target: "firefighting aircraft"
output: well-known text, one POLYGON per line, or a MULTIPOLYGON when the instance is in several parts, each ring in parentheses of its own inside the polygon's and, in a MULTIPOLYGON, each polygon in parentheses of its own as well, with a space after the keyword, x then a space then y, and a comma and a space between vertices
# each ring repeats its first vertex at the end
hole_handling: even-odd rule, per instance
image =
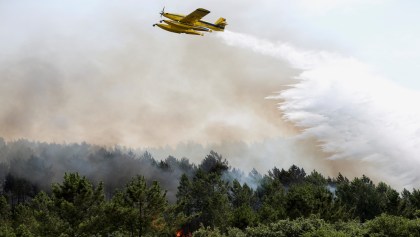
POLYGON ((171 20, 164 19, 160 21, 160 23, 152 25, 171 32, 178 33, 192 34, 195 35, 204 35, 202 32, 223 31, 227 24, 225 18, 220 17, 214 24, 199 20, 211 12, 203 8, 199 8, 194 11, 186 16, 177 14, 169 13, 164 12, 165 6, 160 14, 161 15, 171 20))

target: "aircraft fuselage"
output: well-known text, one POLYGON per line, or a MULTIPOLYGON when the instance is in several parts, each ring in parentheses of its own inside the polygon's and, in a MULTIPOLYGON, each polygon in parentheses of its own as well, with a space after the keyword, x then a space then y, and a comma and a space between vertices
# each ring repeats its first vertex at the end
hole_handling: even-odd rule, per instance
POLYGON ((191 29, 186 29, 180 28, 176 26, 169 24, 156 24, 153 26, 157 26, 162 29, 168 31, 176 33, 183 33, 197 35, 203 35, 203 34, 191 29))
POLYGON ((182 29, 190 29, 198 31, 205 31, 209 32, 213 31, 208 28, 200 26, 195 26, 188 24, 181 23, 178 21, 171 20, 173 21, 167 20, 162 20, 167 24, 176 27, 178 27, 182 29))
MULTIPOLYGON (((223 29, 222 27, 209 22, 204 21, 200 20, 195 23, 195 25, 203 27, 208 28, 214 31, 224 31, 224 27, 223 29)), ((176 21, 178 22, 186 16, 184 15, 169 13, 164 13, 163 16, 174 21, 176 21)), ((183 24, 185 23, 181 23, 179 24, 183 24)))

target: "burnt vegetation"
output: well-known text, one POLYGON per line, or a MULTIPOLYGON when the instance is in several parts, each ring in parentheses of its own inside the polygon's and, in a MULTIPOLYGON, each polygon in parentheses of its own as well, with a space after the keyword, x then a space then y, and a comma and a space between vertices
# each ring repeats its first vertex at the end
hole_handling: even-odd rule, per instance
POLYGON ((238 236, 420 236, 420 189, 404 190, 400 193, 383 182, 375 183, 366 176, 358 177, 351 180, 340 174, 336 177, 326 177, 314 170, 308 173, 304 169, 294 165, 288 168, 273 168, 266 174, 261 174, 254 169, 248 174, 230 166, 220 154, 212 151, 197 166, 185 158, 178 159, 170 156, 163 160, 157 160, 149 153, 140 153, 124 148, 106 148, 85 144, 51 144, 31 142, 22 140, 7 143, 0 138, 0 236, 238 236))

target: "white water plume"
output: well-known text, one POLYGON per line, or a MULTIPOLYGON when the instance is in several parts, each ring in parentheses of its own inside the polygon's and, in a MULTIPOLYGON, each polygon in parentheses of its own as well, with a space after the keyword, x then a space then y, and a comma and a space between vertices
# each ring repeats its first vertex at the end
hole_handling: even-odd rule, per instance
POLYGON ((329 159, 363 160, 374 164, 376 175, 383 179, 404 187, 418 187, 420 183, 420 175, 416 170, 420 164, 420 110, 415 105, 416 101, 420 101, 419 93, 401 87, 387 80, 367 65, 353 58, 347 58, 333 53, 312 51, 299 49, 287 43, 263 40, 248 35, 230 32, 216 35, 225 43, 229 45, 252 50, 257 53, 269 56, 289 62, 294 67, 301 69, 302 73, 296 78, 296 84, 289 88, 280 92, 275 98, 283 100, 279 107, 283 114, 284 119, 292 122, 297 127, 302 130, 301 138, 314 138, 320 142, 320 148, 329 155, 329 159))
POLYGON ((250 49, 257 53, 269 56, 289 62, 292 66, 301 69, 308 69, 316 67, 316 66, 336 59, 338 55, 329 52, 321 51, 317 51, 301 50, 295 47, 288 43, 284 42, 271 42, 267 40, 257 38, 249 35, 227 31, 222 32, 215 35, 222 39, 227 45, 243 48, 250 49))

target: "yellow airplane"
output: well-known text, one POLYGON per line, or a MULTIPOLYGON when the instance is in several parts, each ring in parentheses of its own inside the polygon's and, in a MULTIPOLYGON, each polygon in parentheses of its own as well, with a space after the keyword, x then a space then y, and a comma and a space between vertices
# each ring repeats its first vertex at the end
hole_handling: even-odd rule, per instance
POLYGON ((186 16, 177 14, 169 13, 164 13, 164 7, 161 13, 160 12, 161 17, 163 16, 171 20, 164 19, 160 21, 160 23, 152 25, 165 30, 176 33, 181 33, 197 35, 204 35, 202 32, 223 31, 227 24, 225 18, 219 18, 214 24, 200 20, 205 16, 211 12, 203 8, 199 8, 194 11, 186 16))

